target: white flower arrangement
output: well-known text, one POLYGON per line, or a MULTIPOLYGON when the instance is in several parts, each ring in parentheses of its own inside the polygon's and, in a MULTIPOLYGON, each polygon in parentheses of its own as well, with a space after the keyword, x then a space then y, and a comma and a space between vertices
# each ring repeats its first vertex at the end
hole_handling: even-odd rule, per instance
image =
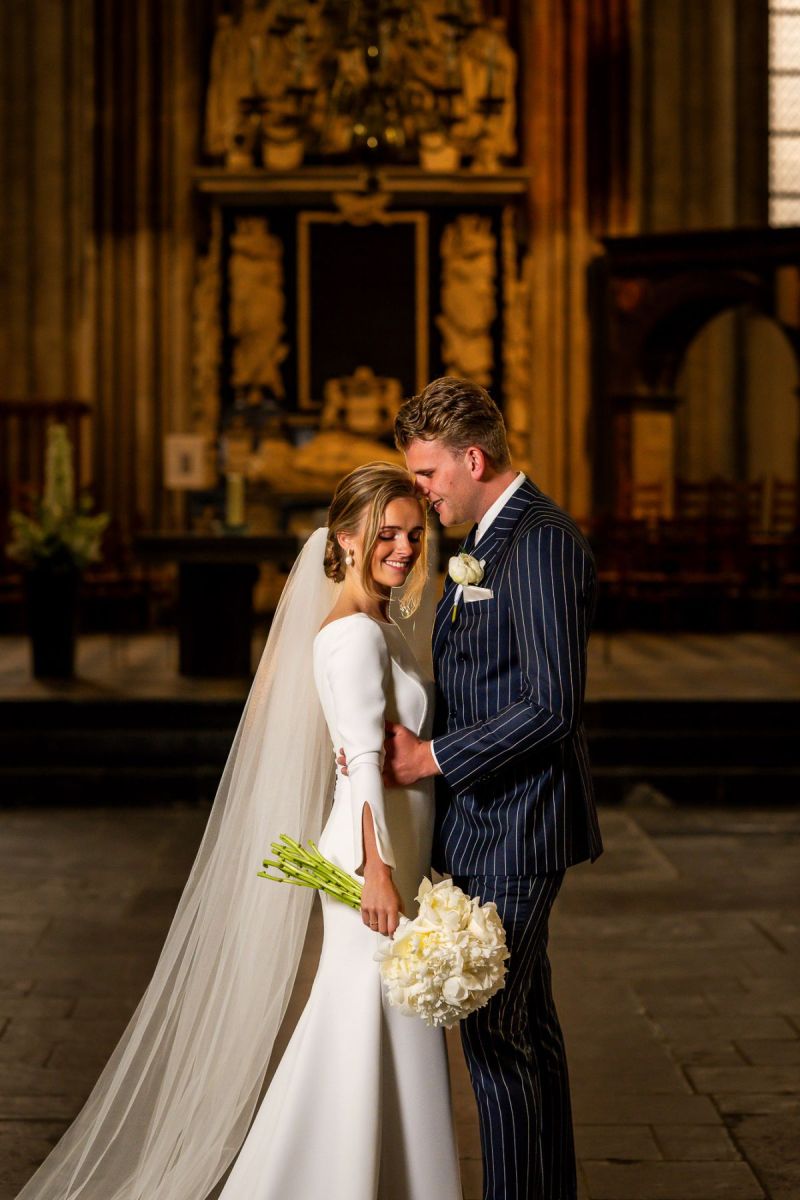
MULTIPOLYGON (((450 1027, 486 1003, 504 986, 506 971, 505 961, 509 956, 504 929, 494 902, 481 903, 479 898, 470 898, 447 878, 434 885, 425 877, 416 898, 420 911, 414 920, 402 916, 392 939, 386 938, 375 955, 389 1002, 406 1015, 421 1017, 428 1025, 450 1027)), ((322 891, 355 909, 359 909, 362 884, 322 855, 312 841, 305 847, 283 833, 271 847, 275 858, 262 860, 264 867, 280 870, 281 876, 260 870, 259 877, 322 891)))
POLYGON ((430 1026, 450 1027, 484 1005, 504 986, 506 971, 505 961, 509 956, 504 929, 493 901, 482 905, 479 898, 470 898, 448 878, 434 885, 426 877, 418 892, 419 915, 413 920, 403 917, 393 939, 386 939, 376 955, 389 1002, 403 1013, 420 1017, 430 1026))

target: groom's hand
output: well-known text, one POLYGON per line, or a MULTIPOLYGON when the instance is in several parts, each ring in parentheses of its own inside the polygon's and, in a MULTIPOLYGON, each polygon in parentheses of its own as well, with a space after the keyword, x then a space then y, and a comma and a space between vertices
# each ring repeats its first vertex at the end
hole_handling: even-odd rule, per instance
POLYGON ((432 754, 430 741, 424 741, 410 730, 402 725, 386 721, 385 758, 383 772, 383 782, 386 787, 402 787, 411 785, 421 779, 440 773, 432 754))

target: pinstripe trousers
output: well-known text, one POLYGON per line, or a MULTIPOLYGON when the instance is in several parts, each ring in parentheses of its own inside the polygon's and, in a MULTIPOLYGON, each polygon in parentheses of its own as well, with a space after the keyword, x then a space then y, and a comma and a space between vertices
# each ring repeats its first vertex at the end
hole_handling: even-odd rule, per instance
POLYGON ((550 966, 547 953, 549 915, 563 879, 564 871, 540 876, 454 875, 454 882, 468 894, 495 903, 505 928, 510 955, 505 987, 488 1004, 461 1022, 462 1043, 478 1106, 482 1149, 484 1184, 483 1200, 575 1200, 577 1185, 568 1075, 564 1043, 552 995, 550 966))

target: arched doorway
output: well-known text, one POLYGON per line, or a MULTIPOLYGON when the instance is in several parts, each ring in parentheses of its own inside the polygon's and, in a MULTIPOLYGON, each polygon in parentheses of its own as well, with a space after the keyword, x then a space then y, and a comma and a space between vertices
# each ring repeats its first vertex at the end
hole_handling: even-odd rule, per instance
POLYGON ((800 229, 763 229, 604 239, 606 254, 592 264, 590 275, 593 359, 593 417, 590 432, 594 477, 594 513, 629 516, 633 485, 685 474, 745 479, 770 467, 779 478, 798 480, 798 426, 797 385, 800 350, 800 229))
POLYGON ((798 370, 794 351, 778 321, 750 307, 740 307, 716 316, 701 329, 685 352, 676 380, 675 389, 678 401, 675 411, 675 477, 698 481, 720 477, 742 482, 776 479, 788 481, 796 479, 800 430, 800 411, 798 407, 798 370))

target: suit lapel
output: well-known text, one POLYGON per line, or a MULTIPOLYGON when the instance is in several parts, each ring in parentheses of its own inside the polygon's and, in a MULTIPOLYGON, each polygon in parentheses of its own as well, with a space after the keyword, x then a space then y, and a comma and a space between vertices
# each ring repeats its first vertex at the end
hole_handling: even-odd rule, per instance
MULTIPOLYGON (((526 478, 497 516, 478 543, 474 543, 475 526, 465 544, 465 550, 479 560, 485 560, 487 569, 498 556, 522 514, 540 494, 537 488, 526 478)), ((451 615, 453 600, 456 589, 455 583, 447 575, 445 590, 437 608, 433 640, 433 654, 434 662, 441 653, 452 626, 451 615)))
POLYGON ((497 516, 475 547, 473 554, 479 560, 485 560, 487 565, 497 558, 520 518, 536 497, 540 494, 534 485, 526 478, 497 516))
MULTIPOLYGON (((434 624, 432 653, 434 661, 441 648, 451 623, 451 615, 453 599, 457 586, 446 572, 443 594, 437 606, 434 624)), ((464 552, 471 554, 478 525, 474 525, 470 531, 463 545, 464 552)))

